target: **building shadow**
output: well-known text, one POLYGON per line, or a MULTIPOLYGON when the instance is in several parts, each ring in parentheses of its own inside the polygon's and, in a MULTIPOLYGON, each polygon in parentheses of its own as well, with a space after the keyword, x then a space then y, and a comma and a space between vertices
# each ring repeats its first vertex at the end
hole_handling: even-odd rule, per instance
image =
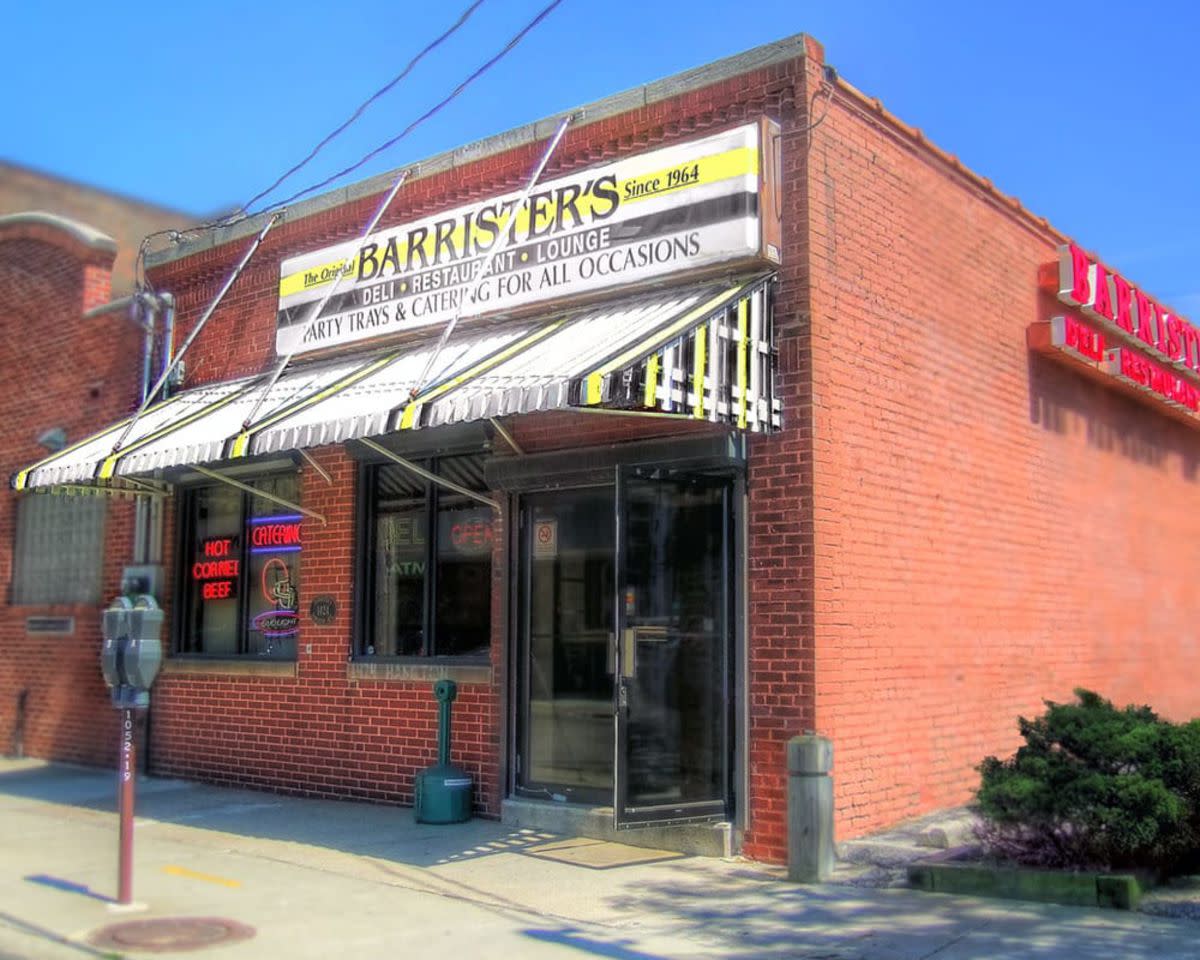
POLYGON ((1200 448, 1195 427, 1179 421, 1166 411, 1093 381, 1073 370, 1031 350, 1028 355, 1029 420, 1046 431, 1066 437, 1080 431, 1088 448, 1114 455, 1158 471, 1168 471, 1175 460, 1179 463, 1183 479, 1194 484, 1200 469, 1200 448))

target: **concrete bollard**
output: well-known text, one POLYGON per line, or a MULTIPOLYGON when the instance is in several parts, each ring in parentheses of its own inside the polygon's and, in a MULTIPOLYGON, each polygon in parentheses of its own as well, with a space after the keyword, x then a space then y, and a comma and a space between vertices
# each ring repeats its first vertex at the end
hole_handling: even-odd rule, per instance
POLYGON ((826 738, 811 734, 792 738, 787 745, 788 795, 788 879, 795 882, 823 882, 831 876, 834 864, 833 818, 832 743, 826 738))

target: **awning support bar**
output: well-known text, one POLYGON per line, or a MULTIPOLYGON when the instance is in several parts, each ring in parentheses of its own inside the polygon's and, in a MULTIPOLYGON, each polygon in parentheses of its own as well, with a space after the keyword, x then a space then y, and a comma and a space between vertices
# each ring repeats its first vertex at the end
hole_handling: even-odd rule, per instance
POLYGON ((327 484, 333 484, 333 477, 303 448, 297 448, 300 455, 306 462, 310 466, 322 477, 327 484))
POLYGON ((489 422, 495 430, 518 456, 524 456, 524 451, 505 427, 494 417, 489 417, 489 422))
POLYGON ((227 279, 224 285, 196 324, 170 364, 162 373, 152 388, 147 392, 138 409, 115 443, 112 452, 117 453, 153 399, 159 392, 220 303, 249 261, 281 214, 275 214, 267 222, 244 256, 227 279))
MULTIPOLYGON (((342 266, 330 287, 310 314, 300 335, 284 357, 280 360, 267 383, 262 389, 255 403, 243 423, 243 430, 250 429, 264 401, 290 362, 299 347, 346 275, 344 260, 342 266)), ((364 229, 359 240, 360 248, 374 230, 399 190, 408 177, 411 170, 406 169, 398 177, 390 190, 364 229)))
POLYGON ((131 497, 146 496, 152 498, 164 498, 167 493, 144 485, 136 488, 78 484, 54 484, 49 486, 33 488, 30 492, 36 495, 52 495, 59 494, 93 496, 122 496, 131 497))
POLYGON ((502 508, 498 502, 477 492, 460 485, 444 477, 439 476, 404 458, 369 438, 360 438, 358 442, 379 454, 396 463, 412 473, 428 481, 491 507, 499 514, 502 508))
MULTIPOLYGON (((551 158, 574 115, 564 116, 522 193, 511 208, 510 220, 503 224, 506 228, 515 223, 519 210, 524 206, 551 158)), ((410 392, 410 400, 416 398, 424 388, 434 364, 463 314, 463 298, 454 314, 446 324, 434 349, 430 354, 422 371, 410 392)), ((472 301, 486 278, 496 257, 508 247, 514 232, 504 228, 499 240, 495 242, 484 259, 478 272, 478 280, 471 292, 472 301)))
POLYGON ((199 465, 191 465, 192 469, 204 476, 223 483, 245 492, 296 511, 306 516, 314 518, 324 525, 326 521, 323 515, 286 499, 256 488, 228 476, 199 465))

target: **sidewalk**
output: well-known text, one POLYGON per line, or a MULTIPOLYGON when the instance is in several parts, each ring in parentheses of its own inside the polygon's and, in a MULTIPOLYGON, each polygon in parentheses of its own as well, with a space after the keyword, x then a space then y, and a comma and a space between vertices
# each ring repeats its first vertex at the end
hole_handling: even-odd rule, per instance
POLYGON ((301 799, 150 778, 138 784, 135 897, 149 907, 142 913, 116 914, 106 901, 116 888, 115 776, 110 772, 28 761, 0 760, 0 959, 150 956, 142 951, 90 946, 88 937, 108 924, 159 917, 224 918, 253 928, 253 938, 203 948, 189 955, 216 958, 438 957, 607 958, 642 960, 724 957, 764 960, 962 960, 966 958, 1196 958, 1200 925, 1139 915, 830 885, 803 887, 780 881, 780 871, 740 861, 709 860, 515 830, 485 820, 444 827, 416 825, 409 809, 301 799))

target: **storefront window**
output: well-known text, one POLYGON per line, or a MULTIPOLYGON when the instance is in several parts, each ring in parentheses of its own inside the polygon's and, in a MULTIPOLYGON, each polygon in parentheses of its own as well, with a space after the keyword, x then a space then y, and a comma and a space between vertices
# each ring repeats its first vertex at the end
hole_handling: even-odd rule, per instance
MULTIPOLYGON (((386 464, 369 468, 364 489, 367 500, 365 592, 367 601, 358 653, 367 656, 485 657, 490 644, 491 568, 494 520, 489 506, 421 479, 399 465, 386 464)), ((470 490, 484 490, 482 457, 454 457, 422 462, 422 466, 470 490)))
MULTIPOLYGON (((225 484, 188 489, 183 497, 181 513, 184 541, 180 581, 183 585, 183 611, 176 652, 187 654, 295 659, 298 624, 299 557, 301 550, 301 515, 265 497, 247 494, 225 484)), ((296 474, 283 474, 249 481, 255 489, 294 503, 299 497, 299 484, 296 474)))

